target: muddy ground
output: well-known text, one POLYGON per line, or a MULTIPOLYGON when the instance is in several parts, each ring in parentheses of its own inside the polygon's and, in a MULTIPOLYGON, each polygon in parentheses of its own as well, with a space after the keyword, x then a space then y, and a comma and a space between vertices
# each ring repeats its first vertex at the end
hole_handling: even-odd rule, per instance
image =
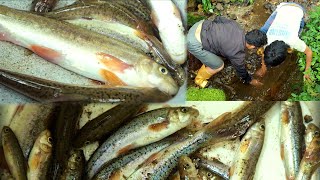
MULTIPOLYGON (((225 60, 225 68, 220 72, 211 78, 210 77, 211 85, 209 88, 216 88, 223 89, 227 96, 227 100, 286 100, 290 97, 291 93, 297 93, 301 91, 303 80, 303 74, 298 70, 298 66, 296 62, 296 55, 294 54, 288 56, 287 60, 279 66, 268 71, 264 78, 258 79, 265 84, 258 88, 248 85, 243 84, 236 75, 235 70, 231 65, 229 61, 225 60)), ((188 8, 188 12, 197 15, 204 15, 210 19, 214 18, 217 14, 236 20, 245 31, 249 31, 253 29, 259 29, 264 23, 279 3, 288 1, 276 0, 271 0, 267 1, 261 0, 255 0, 253 5, 249 5, 245 2, 241 4, 239 3, 231 3, 230 0, 212 0, 214 6, 216 7, 214 12, 209 14, 203 13, 201 5, 192 0, 189 0, 188 8)), ((261 61, 260 57, 256 55, 256 50, 247 51, 246 63, 248 72, 253 75, 256 70, 261 66, 261 61)), ((189 73, 188 86, 196 86, 193 81, 197 70, 201 67, 202 63, 189 53, 188 55, 189 63, 188 67, 189 73)), ((309 11, 315 6, 319 6, 320 4, 317 0, 295 0, 294 2, 300 3, 309 11)), ((308 15, 306 15, 306 20, 308 19, 308 15)))

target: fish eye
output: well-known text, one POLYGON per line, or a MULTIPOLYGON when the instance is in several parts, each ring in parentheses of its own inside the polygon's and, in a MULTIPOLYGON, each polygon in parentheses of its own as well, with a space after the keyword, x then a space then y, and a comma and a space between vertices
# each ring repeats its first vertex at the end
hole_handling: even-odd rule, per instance
POLYGON ((320 133, 319 131, 315 131, 314 135, 315 137, 319 137, 320 133))
POLYGON ((212 177, 212 174, 209 172, 207 172, 207 177, 212 177))
POLYGON ((51 137, 47 137, 49 138, 47 139, 49 143, 52 143, 52 138, 51 137))
POLYGON ((84 141, 86 142, 83 144, 88 145, 90 144, 90 141, 84 141))
POLYGON ((9 128, 7 126, 4 130, 5 133, 8 133, 9 132, 9 128))
POLYGON ((181 107, 181 112, 184 113, 188 112, 187 111, 187 108, 183 107, 182 109, 181 107))
POLYGON ((265 125, 261 125, 260 128, 261 130, 265 130, 265 125))
POLYGON ((80 161, 81 159, 80 155, 79 157, 78 155, 76 158, 76 161, 80 161))
POLYGON ((161 73, 166 75, 168 72, 166 68, 164 67, 159 67, 159 70, 161 73))

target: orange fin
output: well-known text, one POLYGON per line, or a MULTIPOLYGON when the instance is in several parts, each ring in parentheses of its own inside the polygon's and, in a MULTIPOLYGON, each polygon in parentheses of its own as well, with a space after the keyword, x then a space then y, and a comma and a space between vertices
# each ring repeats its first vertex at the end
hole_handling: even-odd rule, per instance
POLYGON ((162 131, 162 130, 167 128, 167 126, 171 123, 167 120, 164 121, 160 123, 157 123, 149 125, 148 129, 155 132, 159 132, 162 131))
POLYGON ((114 173, 113 171, 110 177, 109 176, 109 180, 120 180, 122 175, 122 174, 121 170, 117 169, 119 170, 115 170, 114 173))
POLYGON ((133 144, 129 144, 131 145, 128 145, 124 147, 117 152, 117 155, 121 155, 127 153, 128 152, 135 147, 133 144))
POLYGON ((285 124, 289 124, 290 119, 289 118, 289 112, 286 108, 285 111, 282 113, 281 118, 282 122, 285 124))
POLYGON ((250 143, 250 139, 245 139, 245 140, 240 146, 240 152, 242 153, 246 152, 248 148, 250 143))
POLYGON ((132 68, 132 65, 128 64, 117 58, 111 55, 101 52, 100 52, 96 54, 98 59, 99 59, 100 63, 101 63, 110 69, 111 71, 122 72, 126 69, 132 68))
POLYGON ((100 73, 103 78, 108 82, 108 85, 113 86, 126 86, 127 84, 123 82, 120 78, 113 73, 109 71, 103 69, 99 71, 101 72, 100 73))
POLYGON ((45 59, 54 63, 58 63, 55 61, 59 59, 60 57, 61 59, 61 54, 58 52, 52 49, 42 46, 35 45, 31 45, 30 47, 30 51, 31 50, 36 54, 45 59))
POLYGON ((284 159, 284 146, 285 145, 281 144, 280 152, 280 156, 283 161, 284 159))

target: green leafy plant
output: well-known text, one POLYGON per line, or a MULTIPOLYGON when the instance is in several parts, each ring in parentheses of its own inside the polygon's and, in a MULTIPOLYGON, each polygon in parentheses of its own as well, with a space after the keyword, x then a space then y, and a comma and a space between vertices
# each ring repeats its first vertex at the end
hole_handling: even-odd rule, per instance
POLYGON ((195 87, 191 87, 187 89, 187 101, 224 101, 226 100, 226 96, 224 92, 223 91, 219 89, 214 89, 210 88, 200 89, 195 87))
POLYGON ((201 20, 205 19, 206 17, 204 16, 196 15, 190 14, 192 13, 187 13, 187 25, 190 27, 201 20))
MULTIPOLYGON (((294 101, 305 100, 303 101, 312 100, 320 100, 320 45, 319 47, 320 41, 320 18, 319 20, 320 12, 320 7, 316 7, 313 11, 310 12, 309 17, 310 17, 305 27, 305 31, 302 34, 301 39, 311 48, 313 52, 313 56, 311 65, 311 69, 307 72, 310 76, 310 78, 312 82, 306 81, 305 81, 303 86, 303 90, 304 91, 299 94, 292 94, 292 96, 289 100, 296 100, 294 101)), ((300 71, 304 72, 305 68, 306 61, 306 57, 304 53, 298 53, 298 62, 300 70, 300 71)))
POLYGON ((214 9, 212 5, 211 0, 202 0, 203 8, 204 12, 207 13, 213 13, 213 9, 214 9))

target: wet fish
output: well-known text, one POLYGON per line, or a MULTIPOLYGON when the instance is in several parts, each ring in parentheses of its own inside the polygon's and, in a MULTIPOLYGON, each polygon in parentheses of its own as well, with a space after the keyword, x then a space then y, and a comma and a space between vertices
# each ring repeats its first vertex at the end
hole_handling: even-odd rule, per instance
POLYGON ((53 176, 57 178, 60 174, 62 168, 63 169, 66 162, 68 158, 68 153, 72 143, 72 139, 73 139, 76 132, 77 125, 79 121, 79 119, 83 111, 83 106, 82 104, 74 103, 60 103, 56 110, 56 121, 53 133, 54 144, 55 150, 53 153, 53 160, 54 158, 52 169, 53 167, 53 176))
POLYGON ((252 180, 254 176, 256 165, 260 156, 264 141, 265 129, 265 125, 264 120, 260 120, 260 121, 255 123, 252 127, 250 127, 248 131, 245 135, 241 141, 234 163, 230 169, 230 179, 233 180, 252 180))
POLYGON ((160 102, 168 101, 172 97, 167 94, 160 91, 156 88, 145 88, 123 87, 111 87, 100 85, 102 86, 79 86, 75 85, 56 82, 43 79, 31 76, 8 71, 6 70, 0 69, 0 83, 21 93, 29 97, 38 101, 47 103, 48 102, 74 101, 97 102, 106 102, 113 103, 127 101, 160 102))
POLYGON ((312 175, 316 170, 316 169, 320 167, 320 135, 318 134, 314 136, 314 137, 307 147, 300 164, 300 168, 298 174, 296 178, 296 180, 310 180, 312 176, 312 175))
POLYGON ((129 177, 141 164, 149 158, 152 158, 153 155, 163 149, 167 147, 172 143, 172 139, 167 139, 157 142, 151 144, 132 151, 128 154, 120 157, 116 159, 111 163, 106 165, 103 169, 94 176, 93 179, 97 180, 98 179, 125 179, 129 177))
POLYGON ((299 165, 302 158, 304 139, 304 132, 305 132, 304 128, 302 112, 299 102, 281 102, 281 115, 280 130, 281 132, 280 136, 281 150, 280 148, 281 154, 281 158, 283 161, 285 168, 286 176, 288 180, 292 180, 296 178, 299 170, 299 165))
POLYGON ((11 122, 10 127, 15 134, 18 140, 24 156, 26 160, 36 140, 41 133, 43 131, 48 128, 53 120, 53 116, 54 106, 53 104, 23 104, 25 105, 20 105, 13 117, 11 122))
POLYGON ((187 0, 172 0, 172 2, 176 5, 179 10, 182 20, 183 24, 185 29, 187 29, 187 0))
POLYGON ((200 167, 198 171, 198 174, 202 180, 222 180, 224 179, 212 173, 206 169, 201 167, 200 167))
POLYGON ((52 11, 52 10, 55 6, 56 5, 58 0, 33 0, 32 5, 31 11, 37 12, 40 13, 45 13, 51 11, 52 11))
POLYGON ((79 148, 86 144, 96 141, 102 140, 103 137, 107 137, 108 136, 122 125, 129 118, 134 115, 142 108, 143 104, 142 104, 138 102, 124 102, 120 104, 103 113, 97 117, 91 120, 82 127, 77 134, 73 142, 74 146, 74 147, 79 148))
POLYGON ((92 178, 102 167, 103 165, 107 163, 111 160, 121 155, 126 153, 130 150, 152 143, 158 141, 187 126, 193 120, 199 115, 199 110, 189 107, 170 107, 168 108, 162 108, 154 110, 141 114, 124 126, 117 131, 110 137, 97 149, 88 162, 87 167, 87 172, 88 178, 92 178))
MULTIPOLYGON (((17 110, 19 106, 20 105, 14 104, 1 104, 0 107, 0 131, 5 126, 9 126, 11 122, 13 116, 17 110)), ((1 135, 1 131, 0 133, 0 140, 2 136, 1 135)), ((0 142, 0 147, 2 146, 0 142)))
POLYGON ((65 169, 61 177, 60 176, 60 180, 81 180, 83 176, 85 165, 85 158, 82 150, 72 150, 74 151, 70 152, 71 156, 69 158, 65 169))
POLYGON ((27 180, 27 173, 26 175, 27 167, 26 162, 21 149, 18 141, 13 132, 8 126, 4 126, 2 130, 2 144, 6 161, 9 167, 9 169, 14 179, 19 180, 27 180))
POLYGON ((184 33, 185 29, 184 29, 180 13, 178 9, 172 1, 168 0, 158 1, 160 0, 148 0, 146 1, 151 11, 151 17, 153 22, 156 26, 158 28, 161 39, 164 46, 167 51, 171 57, 175 62, 179 64, 183 64, 187 59, 186 44, 186 38, 184 33))
POLYGON ((95 32, 64 22, 9 8, 4 6, 0 6, 0 12, 1 40, 11 42, 29 49, 41 57, 64 68, 89 78, 106 83, 111 86, 125 86, 158 88, 162 91, 171 95, 175 95, 178 91, 178 85, 172 78, 165 67, 158 64, 140 50, 132 47, 122 42, 95 32))
POLYGON ((178 166, 180 177, 181 180, 200 180, 200 177, 198 176, 198 172, 195 166, 195 165, 189 157, 185 155, 182 155, 178 160, 178 166))
POLYGON ((320 134, 320 128, 315 125, 314 123, 309 123, 311 124, 308 124, 306 128, 305 139, 306 147, 309 146, 309 145, 314 137, 319 136, 320 134))
POLYGON ((28 161, 28 168, 27 175, 28 179, 33 180, 42 180, 47 178, 46 176, 47 174, 51 158, 52 152, 52 139, 51 134, 49 130, 43 130, 45 131, 41 132, 34 145, 30 153, 28 161))
POLYGON ((211 173, 211 176, 216 175, 217 175, 223 179, 227 180, 230 179, 229 172, 229 166, 228 166, 217 160, 211 160, 211 161, 204 159, 200 159, 200 161, 198 163, 199 167, 201 167, 205 169, 211 173))
POLYGON ((1 169, 0 167, 0 180, 14 180, 14 179, 10 173, 9 170, 5 169, 1 169))
POLYGON ((155 157, 153 161, 143 164, 143 166, 128 178, 133 180, 138 179, 142 179, 146 178, 151 180, 155 179, 159 180, 167 178, 169 174, 172 170, 177 164, 178 158, 183 155, 189 155, 206 144, 214 142, 218 142, 229 139, 233 139, 245 133, 248 127, 249 127, 258 120, 258 118, 264 114, 272 107, 275 102, 266 102, 257 101, 253 102, 246 102, 243 106, 233 113, 226 113, 222 115, 215 120, 210 123, 203 129, 199 131, 193 136, 184 141, 178 142, 170 146, 166 149, 159 152, 155 157))

